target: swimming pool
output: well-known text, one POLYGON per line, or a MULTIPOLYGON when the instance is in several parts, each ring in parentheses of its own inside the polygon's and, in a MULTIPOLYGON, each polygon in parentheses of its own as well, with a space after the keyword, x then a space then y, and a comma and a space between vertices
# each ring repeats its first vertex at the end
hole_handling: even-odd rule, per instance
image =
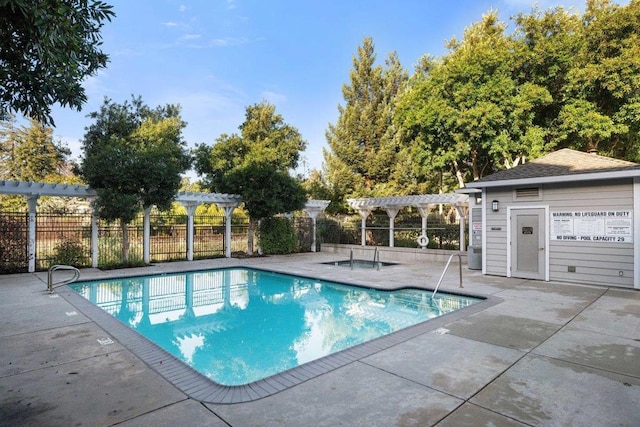
POLYGON ((74 283, 71 287, 79 294, 205 376, 224 386, 235 386, 260 383, 275 375, 291 372, 294 377, 302 371, 312 376, 309 361, 320 361, 328 372, 336 360, 343 359, 356 346, 375 341, 379 337, 401 331, 443 314, 477 303, 482 299, 440 293, 432 300, 429 292, 416 289, 383 291, 248 268, 227 268, 223 269, 74 283))

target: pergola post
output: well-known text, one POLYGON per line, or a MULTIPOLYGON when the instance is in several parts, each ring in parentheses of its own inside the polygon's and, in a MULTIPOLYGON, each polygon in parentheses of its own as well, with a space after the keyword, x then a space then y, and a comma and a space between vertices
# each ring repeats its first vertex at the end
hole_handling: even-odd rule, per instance
POLYGON ((27 198, 29 212, 28 213, 28 272, 33 273, 36 269, 36 237, 37 205, 38 195, 32 195, 27 198))
POLYGON ((367 217, 371 214, 372 208, 359 208, 358 211, 361 217, 361 246, 366 246, 366 221, 367 217))
POLYGON ((428 204, 424 205, 417 206, 418 211, 420 212, 421 218, 421 236, 418 238, 420 246, 422 246, 423 249, 427 247, 429 241, 427 233, 427 226, 428 216, 430 212, 436 205, 434 204, 428 204), (423 238, 424 235, 427 238, 423 238))
POLYGON ((459 217, 459 251, 466 251, 465 244, 465 217, 468 210, 463 206, 455 205, 455 207, 459 217))
POLYGON ((317 239, 316 241, 317 229, 317 216, 326 209, 330 202, 331 201, 325 200, 309 200, 306 204, 304 210, 309 216, 312 220, 312 240, 311 251, 316 253, 317 239))
POLYGON ((389 217, 389 247, 394 247, 394 224, 395 218, 397 215, 400 209, 399 207, 386 207, 385 209, 389 217))
POLYGON ((150 206, 144 209, 143 222, 143 262, 146 264, 150 264, 150 214, 152 207, 150 206))
POLYGON ((187 261, 193 261, 194 249, 194 214, 199 202, 179 202, 185 207, 188 216, 187 221, 187 231, 186 235, 187 253, 187 261))
MULTIPOLYGON (((234 210, 242 201, 241 196, 229 194, 181 192, 176 196, 176 201, 180 202, 188 210, 187 206, 196 206, 203 203, 212 203, 225 211, 225 256, 230 259, 231 255, 231 215, 234 210)), ((192 231, 193 227, 193 223, 190 228, 192 231)))
POLYGON ((217 203, 217 206, 223 209, 225 213, 225 242, 224 246, 225 252, 225 257, 231 258, 231 220, 232 214, 235 209, 238 205, 237 203, 233 203, 227 204, 217 203))
POLYGON ((98 220, 97 209, 94 207, 91 214, 91 248, 92 268, 98 268, 99 262, 99 233, 98 220))

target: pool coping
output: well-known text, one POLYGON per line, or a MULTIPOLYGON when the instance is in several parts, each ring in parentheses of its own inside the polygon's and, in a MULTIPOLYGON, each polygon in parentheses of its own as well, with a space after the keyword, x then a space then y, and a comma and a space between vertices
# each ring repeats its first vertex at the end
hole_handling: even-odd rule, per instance
MULTIPOLYGON (((194 369, 123 323, 67 286, 59 287, 56 292, 87 317, 112 336, 116 341, 189 397, 205 403, 231 404, 255 401, 275 394, 389 348, 423 334, 433 332, 447 324, 480 312, 503 301, 500 297, 458 292, 448 290, 443 293, 484 299, 477 303, 355 346, 303 364, 288 370, 254 382, 238 386, 227 386, 217 383, 194 369)), ((427 288, 419 288, 411 286, 402 286, 391 288, 384 288, 373 285, 365 285, 347 280, 342 280, 338 283, 354 286, 387 291, 406 289, 434 290, 427 288)), ((229 268, 245 268, 284 274, 290 273, 250 266, 237 265, 229 268)), ((327 280, 304 275, 306 279, 327 280)), ((116 278, 136 277, 131 275, 124 275, 116 278)), ((205 269, 208 270, 223 269, 228 267, 205 269)))

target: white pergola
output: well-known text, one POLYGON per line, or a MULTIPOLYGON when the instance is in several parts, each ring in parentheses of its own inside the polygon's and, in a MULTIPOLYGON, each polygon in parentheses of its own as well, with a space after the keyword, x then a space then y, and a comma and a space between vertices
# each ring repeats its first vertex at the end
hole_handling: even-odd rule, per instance
POLYGON ((467 194, 427 194, 423 195, 418 195, 391 197, 367 198, 355 198, 347 200, 348 204, 361 215, 361 245, 366 247, 366 220, 373 210, 378 209, 384 209, 389 217, 389 246, 394 248, 394 221, 396 216, 401 209, 405 207, 414 207, 418 209, 422 219, 422 233, 417 242, 424 248, 428 245, 428 239, 426 236, 428 215, 433 208, 441 204, 448 204, 455 207, 460 219, 459 229, 460 231, 460 250, 464 251, 465 231, 465 219, 469 198, 467 194))
MULTIPOLYGON (((35 272, 36 240, 36 213, 37 201, 40 196, 82 198, 91 200, 97 196, 96 192, 87 185, 67 184, 52 184, 16 181, 0 180, 0 194, 17 195, 23 196, 27 199, 29 212, 28 247, 29 272, 35 272)), ((206 203, 214 204, 225 211, 225 256, 231 258, 231 216, 235 208, 239 206, 242 201, 241 196, 232 194, 212 193, 178 192, 175 200, 185 207, 188 216, 187 229, 187 260, 193 261, 193 228, 194 222, 193 218, 198 205, 206 203)), ((313 219, 313 242, 312 251, 315 251, 316 217, 325 209, 329 202, 324 200, 309 200, 303 210, 313 219)), ((150 217, 151 207, 144 210, 143 237, 143 258, 145 263, 150 263, 150 217)), ((95 211, 92 215, 91 236, 91 243, 92 265, 95 269, 98 265, 98 221, 95 211)))

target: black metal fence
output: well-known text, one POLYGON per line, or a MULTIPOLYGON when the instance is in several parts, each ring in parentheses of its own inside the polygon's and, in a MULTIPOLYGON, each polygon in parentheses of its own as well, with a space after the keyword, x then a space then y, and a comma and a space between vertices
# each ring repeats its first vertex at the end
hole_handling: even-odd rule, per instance
MULTIPOLYGON (((66 214, 38 213, 36 217, 36 251, 35 262, 36 270, 45 270, 56 263, 85 267, 91 266, 91 214, 66 214)), ((150 216, 150 262, 158 262, 187 259, 187 216, 159 214, 150 216)), ((29 218, 27 213, 12 213, 0 212, 0 274, 28 271, 28 237, 29 218)), ((193 259, 223 257, 225 253, 225 216, 197 215, 194 219, 193 259)), ((317 222, 317 251, 323 242, 360 245, 361 240, 360 217, 319 218, 317 222)), ((108 223, 100 221, 98 225, 98 267, 109 267, 123 265, 123 230, 118 223, 108 223)), ((433 215, 428 220, 429 248, 446 249, 457 249, 459 245, 459 226, 443 216, 433 215)), ((394 247, 418 247, 417 239, 421 233, 421 221, 419 217, 401 217, 395 224, 394 247)), ((127 226, 129 240, 127 264, 139 265, 143 264, 143 216, 141 215, 127 226)), ((385 215, 372 215, 367 219, 366 234, 366 245, 389 246, 389 218, 385 215)), ((235 254, 247 252, 249 225, 245 216, 233 216, 231 223, 231 252, 235 254)), ((300 252, 310 251, 313 240, 312 218, 294 216, 293 221, 298 238, 298 248, 300 252)))
POLYGON ((28 215, 25 213, 9 213, 5 214, 0 214, 0 274, 13 273, 27 271, 28 265, 28 215))
MULTIPOLYGON (((36 217, 35 262, 36 270, 45 270, 56 264, 66 264, 81 267, 91 267, 91 214, 66 214, 38 213, 36 217)), ((150 262, 157 262, 187 259, 187 215, 150 215, 150 262)), ((0 274, 24 272, 28 271, 28 239, 29 217, 27 213, 16 213, 0 212, 0 274)), ((193 254, 195 259, 201 259, 225 256, 225 217, 199 215, 194 226, 193 254)), ((123 265, 123 230, 119 223, 98 222, 98 266, 105 267, 123 265)), ((144 239, 143 216, 141 215, 127 226, 128 236, 128 264, 134 265, 143 263, 143 243, 144 239)), ((232 217, 231 234, 231 252, 247 252, 248 222, 244 217, 232 217)))

